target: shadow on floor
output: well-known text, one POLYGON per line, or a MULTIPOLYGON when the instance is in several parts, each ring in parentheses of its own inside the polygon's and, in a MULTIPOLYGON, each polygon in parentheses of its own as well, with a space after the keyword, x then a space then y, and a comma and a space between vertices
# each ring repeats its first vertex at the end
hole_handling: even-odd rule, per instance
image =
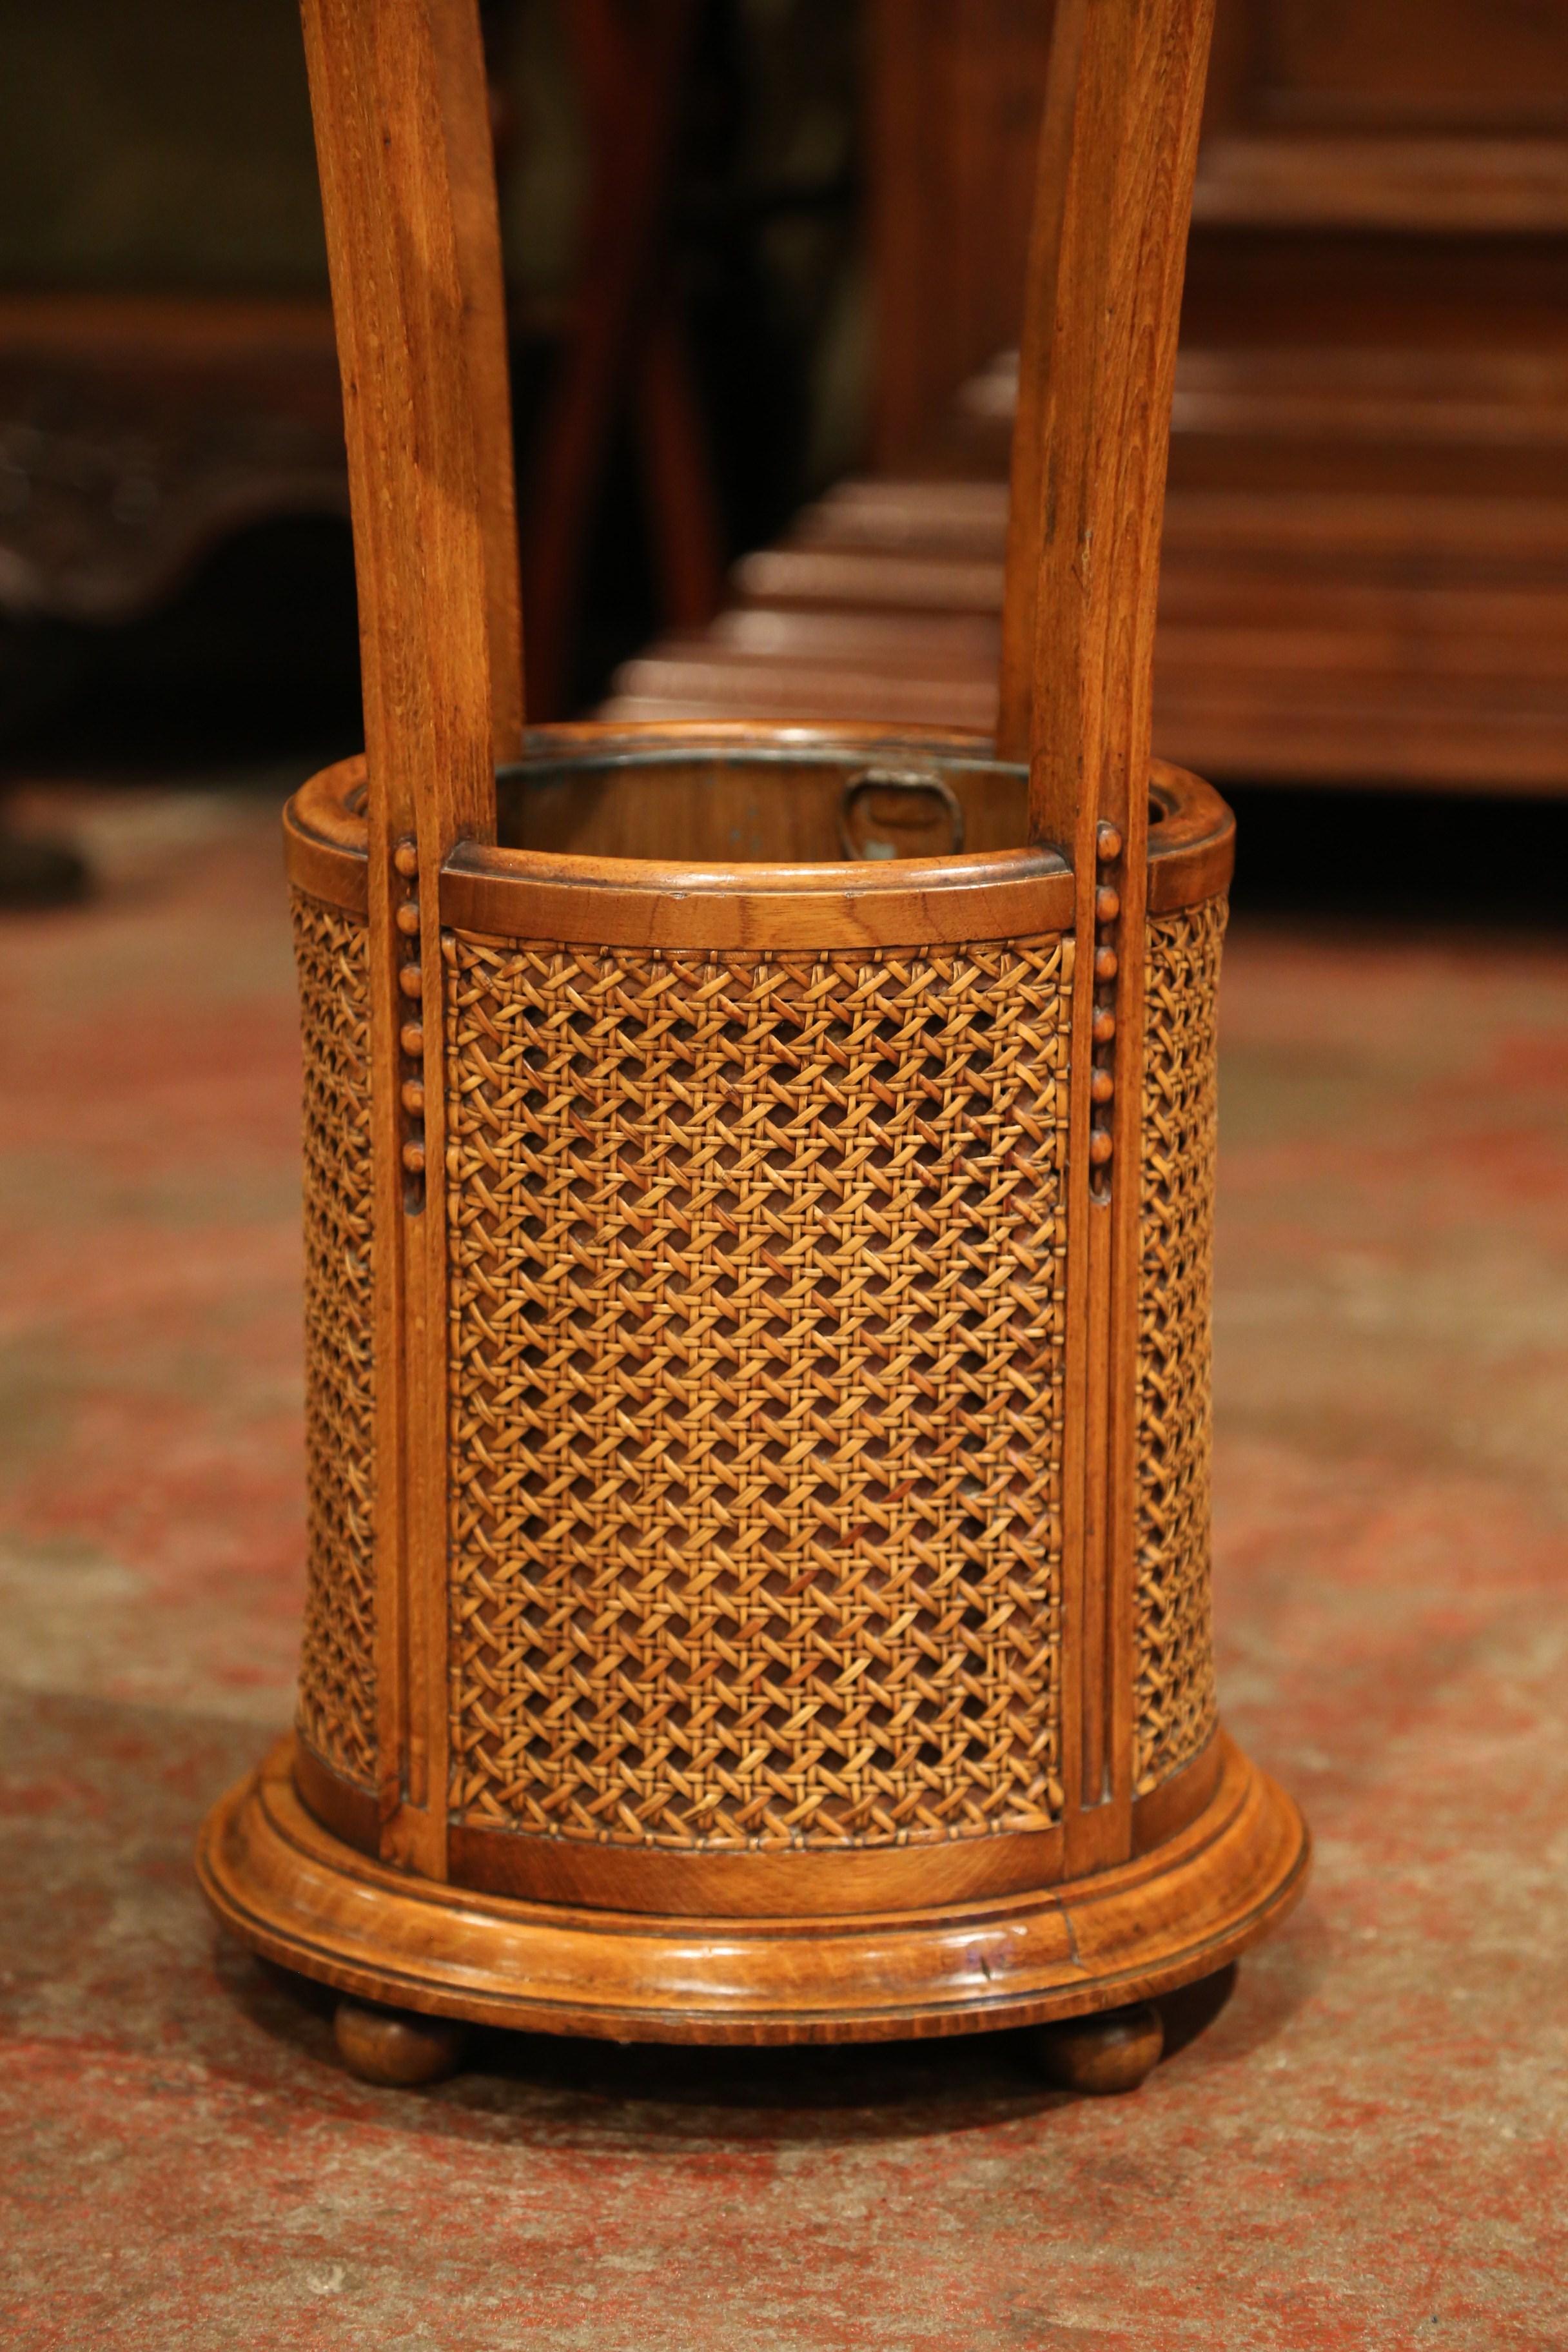
MULTIPOLYGON (((909 2140, 988 2127, 1075 2104, 1042 2080, 1025 2030, 934 2040, 777 2049, 683 2047, 495 2032, 476 2034, 466 2071, 450 2082, 425 2091, 381 2091, 354 2083, 342 2072, 331 2041, 332 1992, 246 1955, 225 1938, 215 1956, 224 1996, 273 2042, 276 2056, 325 2070, 315 2084, 323 2096, 375 2102, 384 2124, 401 2118, 417 2134, 545 2137, 553 2144, 627 2139, 768 2147, 845 2145, 909 2140)), ((1233 1966, 1162 2000, 1168 2065, 1215 2024, 1233 1997, 1237 1972, 1233 1966)))

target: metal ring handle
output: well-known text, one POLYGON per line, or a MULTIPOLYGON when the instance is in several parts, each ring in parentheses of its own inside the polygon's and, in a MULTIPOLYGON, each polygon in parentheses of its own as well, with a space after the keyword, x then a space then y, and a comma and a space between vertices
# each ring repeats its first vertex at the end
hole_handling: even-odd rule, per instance
POLYGON ((947 814, 951 832, 950 851, 957 855, 964 847, 964 819, 962 805, 945 780, 931 771, 871 767, 847 779, 843 786, 839 814, 839 835, 844 857, 858 862, 898 856, 893 844, 858 845, 850 828, 850 817, 858 799, 869 791, 885 791, 928 796, 939 802, 947 814))

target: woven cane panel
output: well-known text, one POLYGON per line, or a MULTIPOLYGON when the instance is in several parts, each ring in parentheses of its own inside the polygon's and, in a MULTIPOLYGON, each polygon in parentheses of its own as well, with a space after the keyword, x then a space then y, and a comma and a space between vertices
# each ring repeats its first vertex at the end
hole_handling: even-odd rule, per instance
POLYGON ((366 932, 363 924, 296 892, 292 906, 304 1052, 305 1299, 307 1344, 306 1431, 309 1517, 306 1603, 297 1716, 302 1735, 323 1759, 357 1782, 375 1781, 374 1591, 371 1524, 373 1419, 371 1285, 371 1147, 369 1119, 369 1013, 366 932))
POLYGON ((883 1846, 1047 1826, 1061 1809, 1058 1756, 1067 947, 1057 937, 962 950, 799 957, 504 947, 459 934, 447 942, 452 1323, 452 1807, 465 1822, 594 1842, 682 1849, 883 1846))
POLYGON ((1216 1120, 1216 1002, 1226 902, 1213 899, 1194 909, 1151 920, 1142 1132, 1140 1328, 1136 1724, 1134 1768, 1136 1792, 1145 1794, 1196 1757, 1216 1723, 1210 1600, 1211 1298, 1216 1120))

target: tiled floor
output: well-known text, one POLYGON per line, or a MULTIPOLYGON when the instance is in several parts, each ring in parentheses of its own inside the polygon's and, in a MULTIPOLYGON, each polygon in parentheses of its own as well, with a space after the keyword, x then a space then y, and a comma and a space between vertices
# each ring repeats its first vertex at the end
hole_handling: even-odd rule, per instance
POLYGON ((197 1901, 188 1855, 200 1811, 287 1718, 301 1549, 295 1049, 275 814, 260 795, 68 795, 105 879, 89 910, 0 925, 0 1243, 5 1254, 0 1591, 0 2343, 16 2347, 607 2352, 1241 2351, 1568 2347, 1568 948, 1493 940, 1237 929, 1226 977, 1216 1548, 1223 1693, 1231 1727, 1308 1806, 1320 1857, 1307 1904, 1133 2100, 1075 2105, 1044 2090, 1010 2038, 868 2053, 665 2054, 497 2038, 467 2077, 421 2095, 374 2092, 336 2069, 323 2005, 221 1942, 197 1901))

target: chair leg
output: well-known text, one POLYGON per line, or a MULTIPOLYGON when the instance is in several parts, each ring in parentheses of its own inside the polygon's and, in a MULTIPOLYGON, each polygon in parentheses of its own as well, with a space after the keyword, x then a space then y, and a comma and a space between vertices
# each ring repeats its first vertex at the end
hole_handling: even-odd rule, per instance
POLYGON ((1163 2029, 1160 2013, 1152 2004, 1142 2003, 1032 2030, 1028 2038, 1033 2054, 1050 2081, 1059 2088, 1092 2095, 1113 2095, 1138 2089, 1158 2062, 1163 2049, 1163 2029))
POLYGON ((397 2087, 416 2087, 443 2080, 458 2071, 464 2061, 469 2029, 461 2021, 367 2003, 346 1996, 339 2000, 334 2019, 334 2035, 339 2052, 350 2073, 368 2083, 397 2087))

